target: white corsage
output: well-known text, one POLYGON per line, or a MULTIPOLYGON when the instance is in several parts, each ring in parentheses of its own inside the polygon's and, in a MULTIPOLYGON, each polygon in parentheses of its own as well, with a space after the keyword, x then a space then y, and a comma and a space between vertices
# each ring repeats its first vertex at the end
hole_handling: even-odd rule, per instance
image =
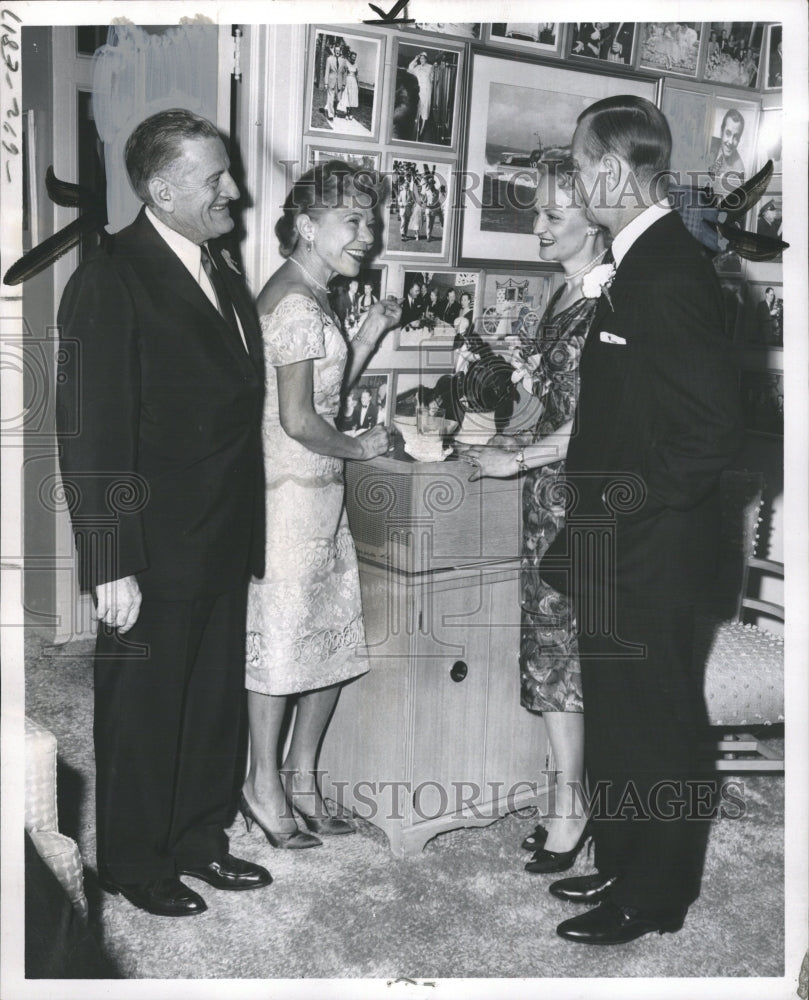
POLYGON ((511 376, 511 382, 514 384, 521 384, 526 391, 533 394, 535 390, 535 383, 542 358, 541 354, 536 354, 524 359, 518 356, 512 355, 510 362, 514 370, 511 376))
POLYGON ((221 255, 227 266, 231 268, 236 274, 241 275, 240 269, 227 249, 221 249, 221 255))
POLYGON ((609 295, 608 289, 614 278, 616 271, 614 264, 602 264, 595 267, 584 275, 582 279, 581 289, 584 297, 589 299, 598 298, 603 294, 612 308, 612 304, 609 295))

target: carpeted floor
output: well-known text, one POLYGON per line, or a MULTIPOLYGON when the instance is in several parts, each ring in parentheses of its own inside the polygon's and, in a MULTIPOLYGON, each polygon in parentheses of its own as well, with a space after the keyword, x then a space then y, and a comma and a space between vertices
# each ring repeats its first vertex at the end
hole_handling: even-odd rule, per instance
MULTIPOLYGON (((678 935, 649 935, 621 948, 604 949, 569 946, 555 935, 556 924, 577 911, 546 893, 549 877, 525 875, 519 842, 534 822, 530 816, 508 815, 486 828, 454 831, 435 838, 419 856, 397 861, 389 853, 383 834, 363 821, 357 835, 329 840, 323 848, 301 852, 274 851, 255 828, 248 836, 239 817, 231 831, 231 852, 269 866, 275 881, 265 890, 240 894, 217 893, 200 884, 209 912, 187 921, 148 916, 122 900, 99 892, 88 877, 88 895, 108 950, 126 978, 207 979, 350 978, 413 979, 485 977, 755 977, 784 975, 783 776, 749 774, 732 777, 745 804, 743 818, 718 820, 712 832, 702 894, 678 935)), ((87 868, 94 868, 91 654, 89 645, 49 648, 42 634, 31 631, 27 637, 26 714, 53 731, 58 740, 60 829, 77 839, 87 868)), ((582 855, 570 875, 591 870, 582 855)))

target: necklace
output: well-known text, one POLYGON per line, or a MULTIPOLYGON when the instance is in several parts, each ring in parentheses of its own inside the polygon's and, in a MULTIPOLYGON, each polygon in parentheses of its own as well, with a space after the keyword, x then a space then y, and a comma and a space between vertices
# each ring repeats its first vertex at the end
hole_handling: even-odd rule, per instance
POLYGON ((607 251, 606 247, 601 252, 584 265, 575 271, 564 277, 564 282, 569 283, 578 277, 586 273, 589 269, 603 258, 607 251))
POLYGON ((295 258, 290 256, 288 259, 299 267, 311 280, 318 288, 327 293, 330 291, 327 286, 318 281, 303 264, 302 264, 295 258))

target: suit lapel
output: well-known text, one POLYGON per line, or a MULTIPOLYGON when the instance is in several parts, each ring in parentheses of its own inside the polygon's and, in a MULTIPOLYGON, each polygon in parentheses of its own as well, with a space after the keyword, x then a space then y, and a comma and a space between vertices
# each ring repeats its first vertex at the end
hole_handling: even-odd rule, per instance
MULTIPOLYGON (((168 246, 149 221, 143 208, 131 228, 139 249, 138 255, 149 282, 159 285, 170 285, 172 295, 178 296, 199 314, 201 329, 213 329, 242 369, 248 371, 256 367, 256 360, 251 349, 249 359, 240 338, 235 338, 230 327, 177 256, 168 246)), ((222 273, 229 270, 217 254, 217 263, 222 273)), ((247 338, 247 330, 244 323, 243 309, 238 312, 247 338)), ((228 287, 231 291, 234 283, 229 283, 228 287)))

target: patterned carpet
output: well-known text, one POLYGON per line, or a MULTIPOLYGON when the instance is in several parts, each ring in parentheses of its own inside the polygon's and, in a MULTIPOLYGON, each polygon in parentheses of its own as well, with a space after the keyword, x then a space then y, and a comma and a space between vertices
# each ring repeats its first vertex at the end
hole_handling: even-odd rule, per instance
MULTIPOLYGON (((555 935, 555 925, 577 911, 547 894, 548 877, 525 875, 519 842, 535 821, 529 816, 509 815, 486 828, 454 831, 435 838, 419 856, 397 861, 389 854, 383 834, 363 821, 357 835, 330 840, 323 848, 301 852, 274 851, 255 828, 248 836, 239 817, 231 831, 231 852, 269 866, 276 881, 265 890, 241 894, 203 892, 210 909, 200 917, 180 921, 148 916, 120 899, 98 892, 88 872, 88 897, 107 949, 127 978, 204 979, 353 978, 391 980, 404 977, 425 982, 439 978, 666 977, 782 977, 784 940, 783 776, 749 774, 731 778, 746 806, 742 818, 718 820, 712 832, 702 893, 680 934, 649 935, 619 949, 584 948, 566 944, 555 935)), ((95 867, 90 646, 48 647, 42 634, 30 632, 27 639, 26 713, 56 734, 59 751, 60 828, 78 841, 87 868, 95 867)), ((582 855, 570 874, 585 874, 590 868, 582 855)))

